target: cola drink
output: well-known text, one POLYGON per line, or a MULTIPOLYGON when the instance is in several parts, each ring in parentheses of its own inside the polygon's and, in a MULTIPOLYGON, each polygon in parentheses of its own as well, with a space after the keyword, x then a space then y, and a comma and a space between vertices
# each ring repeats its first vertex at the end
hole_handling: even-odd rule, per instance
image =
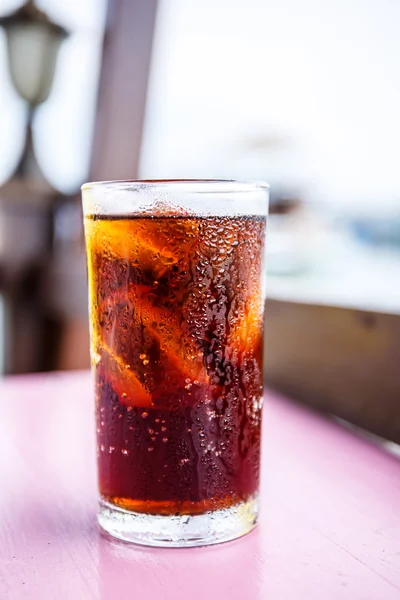
POLYGON ((263 311, 262 280, 265 216, 198 216, 162 213, 158 215, 85 215, 85 226, 88 260, 91 332, 91 354, 95 379, 98 469, 100 495, 106 502, 136 513, 160 515, 196 515, 236 505, 255 496, 258 489, 260 465, 260 434, 262 399, 262 365, 263 311))

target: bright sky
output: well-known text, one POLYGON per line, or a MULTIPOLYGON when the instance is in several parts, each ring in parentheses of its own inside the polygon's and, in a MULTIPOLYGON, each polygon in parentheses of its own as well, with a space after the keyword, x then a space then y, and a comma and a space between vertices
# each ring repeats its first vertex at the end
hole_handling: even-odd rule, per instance
POLYGON ((334 200, 368 200, 400 198, 398 163, 400 152, 400 3, 396 0, 336 0, 332 2, 311 0, 163 0, 154 54, 152 83, 148 111, 142 173, 147 176, 186 175, 253 175, 267 178, 311 182, 313 190, 323 197, 334 200), (245 159, 240 142, 259 135, 290 137, 285 150, 266 153, 258 160, 245 159))

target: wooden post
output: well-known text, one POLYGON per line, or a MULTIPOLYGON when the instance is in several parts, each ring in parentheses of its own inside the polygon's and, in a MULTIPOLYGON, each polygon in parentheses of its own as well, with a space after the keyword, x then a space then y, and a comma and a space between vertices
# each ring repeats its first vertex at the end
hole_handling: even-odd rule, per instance
POLYGON ((90 174, 90 180, 137 178, 139 162, 153 39, 158 0, 109 0, 109 9, 104 44, 99 90, 98 111, 96 119, 94 141, 90 174))

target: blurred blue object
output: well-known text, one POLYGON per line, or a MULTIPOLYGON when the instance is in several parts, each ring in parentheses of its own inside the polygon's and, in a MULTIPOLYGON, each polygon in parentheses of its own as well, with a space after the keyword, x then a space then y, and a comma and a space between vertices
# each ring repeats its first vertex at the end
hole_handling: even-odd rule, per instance
POLYGON ((398 216, 384 217, 375 216, 371 217, 354 218, 349 222, 350 229, 357 240, 368 245, 389 247, 396 249, 400 249, 400 213, 398 216))

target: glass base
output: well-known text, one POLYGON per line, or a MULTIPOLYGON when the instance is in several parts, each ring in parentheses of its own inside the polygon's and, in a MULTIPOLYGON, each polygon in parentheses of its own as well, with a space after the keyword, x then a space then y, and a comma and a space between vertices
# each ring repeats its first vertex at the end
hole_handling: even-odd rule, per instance
POLYGON ((210 545, 229 541, 247 534, 256 526, 258 515, 258 498, 256 497, 235 506, 199 515, 180 515, 176 516, 152 515, 128 511, 120 508, 103 500, 100 500, 98 516, 98 521, 101 528, 110 535, 121 540, 147 546, 170 547, 184 547, 210 545))

